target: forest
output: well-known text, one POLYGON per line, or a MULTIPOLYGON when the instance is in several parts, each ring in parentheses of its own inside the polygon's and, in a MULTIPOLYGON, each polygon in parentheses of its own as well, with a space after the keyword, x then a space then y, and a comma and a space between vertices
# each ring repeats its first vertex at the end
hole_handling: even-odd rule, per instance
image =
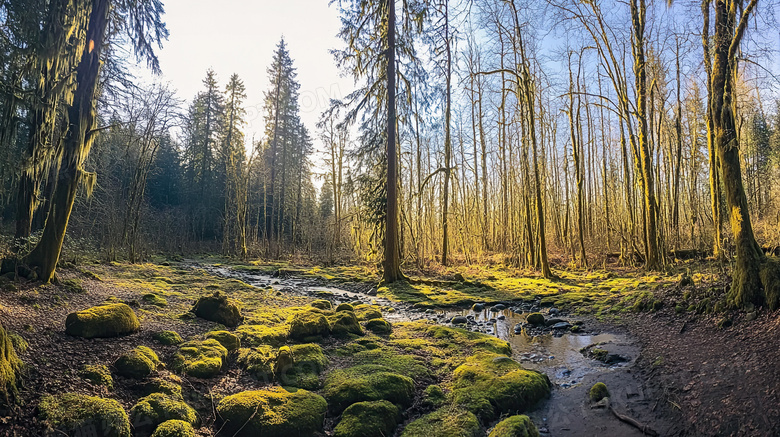
POLYGON ((780 421, 780 50, 774 0, 292 0, 285 6, 241 0, 207 3, 178 0, 1 0, 0 19, 0 435, 85 437, 306 436, 362 437, 717 436, 777 436, 780 421), (223 76, 219 53, 235 48, 256 67, 223 76), (315 76, 319 84, 346 80, 354 86, 311 106, 315 76), (196 19, 219 20, 224 12, 253 19, 252 29, 226 22, 199 29, 196 19), (165 49, 198 33, 213 39, 213 47, 191 43, 186 54, 165 49), (317 62, 325 36, 335 38, 326 52, 339 78, 317 62), (182 71, 197 79, 197 92, 186 95, 182 71), (274 22, 285 32, 252 33, 274 22), (313 4, 326 3, 327 18, 313 4))

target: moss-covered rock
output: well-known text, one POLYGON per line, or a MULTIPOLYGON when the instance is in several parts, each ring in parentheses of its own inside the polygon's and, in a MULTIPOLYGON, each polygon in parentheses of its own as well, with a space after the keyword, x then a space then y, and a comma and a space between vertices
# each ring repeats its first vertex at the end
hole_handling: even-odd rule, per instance
MULTIPOLYGON (((277 367, 276 378, 280 384, 312 390, 319 389, 321 385, 319 375, 328 366, 328 360, 325 356, 321 347, 316 344, 301 344, 290 346, 290 352, 293 360, 291 365, 285 368, 277 367)), ((277 358, 277 366, 279 366, 279 362, 277 358)), ((281 349, 279 355, 281 357, 281 349)))
POLYGON ((225 397, 217 406, 218 417, 223 421, 219 436, 248 437, 262 436, 271 437, 309 436, 322 430, 327 404, 325 400, 320 396, 302 389, 295 389, 289 390, 279 387, 274 387, 267 390, 248 391, 225 397))
POLYGON ((226 331, 211 331, 206 334, 206 338, 215 339, 230 352, 239 349, 241 346, 240 340, 238 336, 230 332, 226 331))
POLYGON ((84 365, 78 373, 80 377, 87 380, 92 384, 105 387, 110 390, 113 390, 113 379, 109 370, 106 365, 84 365))
POLYGON ((532 313, 528 315, 526 319, 527 323, 528 323, 535 326, 541 326, 545 325, 545 320, 544 316, 540 313, 536 312, 538 313, 532 313))
POLYGON ((274 366, 274 375, 280 375, 287 371, 293 366, 293 357, 292 352, 289 346, 282 346, 277 352, 276 362, 274 366))
POLYGON ((186 421, 180 420, 167 420, 158 426, 151 437, 196 437, 196 435, 192 425, 186 421))
POLYGON ((515 415, 503 420, 496 425, 490 433, 488 437, 539 437, 539 432, 528 416, 522 415, 515 415))
POLYGON ((454 371, 453 380, 453 397, 454 403, 470 411, 485 421, 505 414, 524 412, 550 393, 550 383, 546 375, 536 371, 524 369, 519 363, 503 355, 487 353, 480 353, 471 357, 454 371))
POLYGON ((473 351, 485 351, 509 356, 513 353, 509 343, 496 337, 476 332, 472 332, 465 329, 438 325, 427 327, 426 334, 443 347, 461 349, 465 346, 469 348, 473 351))
POLYGON ((290 330, 288 326, 280 326, 272 327, 261 325, 241 325, 236 331, 241 340, 241 344, 246 347, 251 347, 264 345, 281 346, 286 342, 289 335, 290 330))
POLYGON ((376 318, 367 321, 365 325, 366 329, 377 334, 388 334, 392 332, 392 328, 390 323, 385 320, 381 318, 376 318))
POLYGON ((323 310, 330 310, 334 307, 330 301, 322 299, 321 299, 311 302, 310 304, 312 307, 323 310))
POLYGON ((182 393, 181 380, 179 377, 170 373, 166 373, 163 377, 158 377, 152 378, 139 386, 142 396, 147 396, 156 393, 162 393, 177 399, 183 399, 182 393))
POLYGON ((165 298, 154 293, 147 293, 142 296, 142 300, 146 303, 152 305, 162 307, 167 306, 167 301, 165 298))
POLYGON ((146 346, 139 346, 134 349, 124 354, 117 359, 114 364, 117 374, 125 377, 139 379, 145 378, 155 372, 160 364, 160 361, 156 353, 146 346))
POLYGON ((130 418, 136 436, 148 436, 154 431, 157 426, 168 420, 180 420, 188 423, 192 425, 197 425, 198 421, 198 417, 196 411, 181 399, 162 393, 154 393, 140 399, 130 410, 130 418))
POLYGON ((348 303, 342 303, 337 306, 335 310, 336 312, 347 311, 354 312, 354 306, 348 303))
POLYGON ((217 291, 212 295, 199 298, 191 311, 198 317, 221 324, 228 327, 237 327, 243 320, 238 303, 217 291))
POLYGON ((445 395, 442 389, 439 385, 429 385, 423 392, 422 403, 427 407, 434 408, 438 408, 444 404, 445 400, 445 395))
POLYGON ((403 437, 428 437, 432 436, 441 437, 473 437, 484 436, 478 419, 473 413, 452 407, 445 407, 424 416, 412 422, 406 427, 401 435, 403 437))
POLYGON ((361 401, 369 401, 386 400, 404 407, 408 407, 413 399, 414 383, 411 378, 395 373, 388 367, 377 365, 359 365, 353 367, 336 370, 328 375, 325 382, 324 395, 328 401, 330 409, 336 413, 343 411, 348 406, 361 401))
POLYGON ((334 437, 363 437, 386 436, 392 435, 400 417, 399 411, 397 407, 388 401, 380 400, 382 401, 360 402, 351 405, 344 411, 338 424, 334 430, 334 437))
POLYGON ((201 378, 208 378, 216 376, 221 370, 228 353, 227 349, 215 339, 208 339, 201 341, 194 340, 184 343, 174 357, 172 363, 172 368, 177 371, 184 373, 190 376, 201 378))
POLYGON ((123 437, 131 437, 130 423, 127 415, 119 403, 114 400, 74 393, 67 393, 54 396, 44 396, 39 405, 40 415, 50 429, 61 435, 78 436, 123 437))
POLYGON ((267 344, 262 346, 247 348, 243 348, 239 350, 237 360, 238 365, 252 374, 256 378, 266 383, 271 383, 274 379, 274 370, 278 349, 267 344))
POLYGON ((295 340, 302 341, 312 340, 321 337, 329 335, 331 331, 328 320, 322 311, 313 308, 305 311, 300 311, 292 315, 288 320, 289 328, 289 337, 295 340))
POLYGON ((606 397, 609 397, 609 392, 607 387, 603 382, 598 382, 593 385, 589 391, 589 397, 592 402, 597 402, 601 400, 606 397))
POLYGON ((129 334, 137 331, 140 327, 140 322, 131 308, 127 304, 118 303, 93 307, 88 309, 72 313, 67 316, 65 323, 67 334, 85 338, 97 338, 114 337, 129 334))
POLYGON ((357 318, 353 312, 345 311, 339 311, 329 317, 331 333, 335 336, 344 337, 351 334, 358 335, 363 335, 363 330, 359 323, 357 318))
POLYGON ((154 340, 164 345, 177 345, 182 343, 183 341, 182 337, 175 331, 166 330, 158 332, 153 335, 154 340))
POLYGON ((359 321, 367 321, 373 319, 378 319, 382 318, 382 314, 379 306, 365 304, 361 304, 354 307, 354 312, 359 321))

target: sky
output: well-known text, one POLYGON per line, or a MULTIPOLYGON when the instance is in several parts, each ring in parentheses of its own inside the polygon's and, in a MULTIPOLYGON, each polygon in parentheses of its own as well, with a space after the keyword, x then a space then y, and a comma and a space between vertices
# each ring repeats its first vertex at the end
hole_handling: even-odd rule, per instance
POLYGON ((323 147, 317 136, 316 126, 320 113, 326 109, 330 98, 341 98, 354 89, 352 78, 341 77, 329 49, 340 47, 343 43, 337 36, 340 24, 336 6, 328 7, 328 0, 164 0, 166 21, 170 36, 158 53, 163 76, 155 77, 145 70, 136 74, 143 80, 169 82, 180 98, 188 102, 203 88, 202 82, 208 68, 214 69, 223 88, 232 73, 237 73, 244 82, 247 96, 245 106, 247 111, 245 133, 247 140, 262 138, 264 130, 262 105, 264 93, 269 87, 266 69, 270 65, 275 48, 283 35, 298 73, 300 96, 301 118, 315 139, 315 148, 322 151, 323 147))

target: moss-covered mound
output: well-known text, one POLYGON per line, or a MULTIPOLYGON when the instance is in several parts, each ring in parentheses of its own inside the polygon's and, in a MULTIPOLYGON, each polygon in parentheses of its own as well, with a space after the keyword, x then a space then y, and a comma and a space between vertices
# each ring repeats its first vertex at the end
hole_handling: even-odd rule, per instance
POLYGON ((196 437, 196 435, 192 425, 186 421, 178 420, 167 420, 158 426, 151 437, 196 437))
POLYGON ((489 437, 539 437, 539 432, 528 416, 522 415, 516 415, 505 419, 498 423, 489 434, 489 437))
POLYGON ((334 307, 330 301, 322 299, 321 299, 311 302, 310 304, 312 307, 323 310, 330 310, 334 307))
POLYGON ((316 340, 316 339, 330 334, 330 325, 324 313, 318 309, 311 308, 311 309, 297 312, 290 317, 288 321, 289 327, 289 337, 295 340, 302 341, 316 340))
POLYGON ((424 416, 412 422, 406 427, 401 435, 403 437, 471 437, 484 436, 478 419, 473 413, 452 407, 445 407, 424 416))
POLYGON ((365 304, 361 304, 354 307, 354 312, 357 317, 359 321, 365 321, 373 319, 378 319, 382 318, 382 314, 379 306, 365 304))
POLYGON ((134 430, 136 436, 148 436, 154 431, 156 427, 166 421, 174 419, 183 421, 193 425, 198 424, 198 416, 194 409, 189 406, 182 399, 161 393, 154 393, 141 399, 134 405, 130 411, 130 417, 134 430))
POLYGON ((526 321, 530 324, 536 326, 544 325, 545 324, 545 320, 544 316, 540 313, 536 312, 538 313, 532 313, 527 316, 526 321))
POLYGON ((154 293, 147 293, 142 296, 142 299, 145 303, 161 307, 167 306, 167 301, 165 298, 154 293))
POLYGON ((437 408, 443 405, 446 399, 443 391, 441 387, 437 385, 429 385, 423 392, 423 396, 422 401, 424 406, 428 407, 437 408))
POLYGON ((338 413, 356 402, 386 400, 404 407, 408 407, 413 399, 414 383, 411 378, 395 373, 388 367, 368 364, 356 366, 349 368, 336 370, 328 375, 325 382, 324 394, 332 411, 338 413))
POLYGON ((312 390, 319 389, 321 386, 319 375, 328 365, 328 360, 325 356, 321 347, 316 344, 291 345, 290 350, 292 358, 292 364, 284 368, 279 367, 279 361, 277 361, 276 379, 283 385, 287 385, 312 390))
POLYGON ((138 319, 132 309, 126 304, 118 303, 113 304, 98 306, 69 314, 66 319, 65 325, 67 334, 85 338, 97 338, 114 337, 129 334, 136 331, 141 327, 138 319))
POLYGON ((131 437, 130 423, 127 415, 119 403, 115 400, 89 396, 75 393, 67 393, 55 396, 44 396, 39 405, 40 416, 53 431, 52 435, 116 437, 131 437))
POLYGON ((350 406, 344 411, 338 424, 334 430, 334 437, 361 437, 388 436, 392 435, 400 417, 398 408, 390 402, 382 400, 383 401, 363 402, 359 402, 350 406))
POLYGON ((211 296, 205 296, 198 299, 191 311, 198 317, 221 324, 228 327, 237 327, 243 320, 238 304, 218 291, 211 296))
POLYGON ((345 337, 351 334, 358 335, 363 335, 363 331, 354 313, 349 311, 339 311, 329 317, 331 333, 335 336, 345 337))
POLYGON ((365 325, 366 329, 377 334, 387 334, 391 333, 392 329, 391 324, 385 320, 381 318, 375 318, 367 321, 365 325))
POLYGON ((353 312, 354 310, 354 306, 348 303, 341 303, 343 304, 339 304, 336 308, 335 311, 339 312, 344 311, 348 311, 353 312))
POLYGON ((215 339, 230 352, 239 349, 241 346, 240 340, 238 336, 230 332, 226 331, 211 331, 206 334, 206 338, 215 339))
POLYGON ((228 353, 227 349, 215 339, 208 339, 201 341, 190 341, 182 344, 178 352, 174 357, 171 365, 174 370, 184 373, 190 376, 201 378, 208 378, 216 376, 221 370, 228 353))
POLYGON ((259 380, 266 383, 271 383, 274 379, 274 371, 278 350, 270 345, 248 348, 243 348, 239 350, 237 360, 238 365, 246 370, 259 380))
POLYGON ((603 382, 598 382, 593 385, 589 391, 589 397, 592 402, 597 402, 610 395, 607 387, 603 382))
POLYGON ((106 387, 110 390, 113 390, 113 379, 109 370, 106 365, 86 365, 78 372, 79 376, 95 385, 106 387))
POLYGON ((248 437, 262 436, 273 437, 309 436, 322 431, 327 404, 325 400, 320 396, 305 390, 299 389, 288 390, 280 387, 274 387, 267 390, 247 391, 226 397, 219 403, 217 408, 218 416, 223 422, 219 436, 248 437))
POLYGON ((426 334, 442 346, 449 348, 461 348, 465 345, 475 351, 480 350, 509 356, 513 353, 509 343, 496 337, 490 336, 477 332, 473 332, 460 328, 456 328, 438 325, 427 327, 426 334))
POLYGON ((503 355, 487 353, 480 353, 471 357, 454 371, 453 380, 453 397, 454 403, 470 411, 485 421, 506 414, 524 412, 550 393, 550 383, 548 378, 543 374, 536 371, 524 369, 519 363, 503 355))
POLYGON ((142 396, 147 396, 154 393, 159 393, 166 394, 177 399, 183 399, 181 384, 181 380, 178 376, 168 373, 161 377, 152 378, 139 386, 142 396))
POLYGON ((183 342, 182 337, 176 332, 167 330, 158 332, 153 335, 154 340, 164 345, 177 345, 183 342))
POLYGON ((117 374, 129 378, 142 379, 152 374, 161 363, 156 353, 149 348, 144 346, 139 346, 134 349, 124 354, 117 359, 114 364, 117 374))
POLYGON ((288 326, 282 326, 272 327, 261 325, 241 325, 236 331, 241 340, 241 344, 246 347, 251 347, 264 345, 281 346, 286 342, 290 331, 288 326))

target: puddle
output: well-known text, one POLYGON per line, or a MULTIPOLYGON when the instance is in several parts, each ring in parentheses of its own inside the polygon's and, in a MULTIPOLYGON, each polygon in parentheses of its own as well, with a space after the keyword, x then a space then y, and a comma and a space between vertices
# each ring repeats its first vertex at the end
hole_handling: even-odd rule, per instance
MULTIPOLYGON (((631 364, 638 355, 639 348, 623 335, 607 333, 595 333, 575 334, 562 329, 538 333, 523 328, 529 308, 516 307, 495 311, 488 309, 482 311, 460 310, 451 311, 413 310, 409 304, 401 304, 366 294, 327 285, 312 284, 313 280, 298 278, 281 278, 250 271, 237 271, 228 267, 192 265, 214 274, 225 277, 239 279, 250 285, 260 288, 272 287, 283 292, 325 297, 337 302, 360 301, 392 307, 396 310, 384 314, 389 322, 409 321, 427 319, 447 326, 453 317, 462 316, 467 318, 468 324, 457 326, 495 336, 510 343, 514 358, 527 367, 546 373, 553 383, 563 389, 580 384, 586 376, 623 368, 631 364), (585 356, 579 351, 594 344, 627 358, 627 362, 609 365, 585 356)), ((557 314, 555 317, 570 321, 577 318, 557 314)))

